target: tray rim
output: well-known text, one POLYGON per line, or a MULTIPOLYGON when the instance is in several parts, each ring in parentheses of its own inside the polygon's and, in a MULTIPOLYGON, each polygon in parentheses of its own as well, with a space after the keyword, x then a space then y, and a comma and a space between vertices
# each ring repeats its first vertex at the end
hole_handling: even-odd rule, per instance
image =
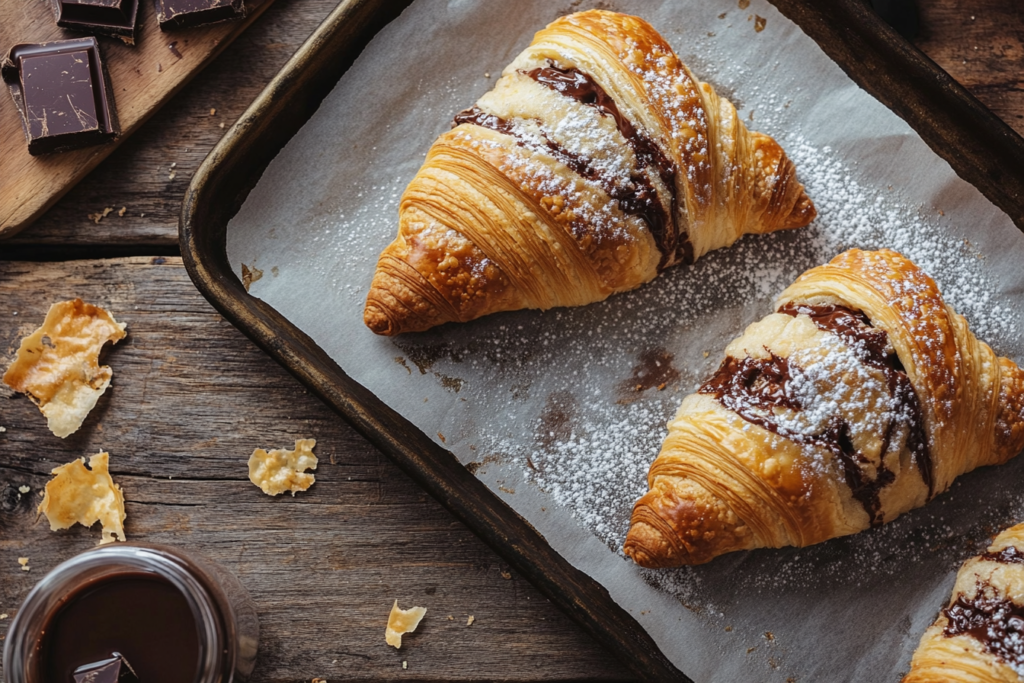
MULTIPOLYGON (((248 294, 226 259, 226 227, 272 158, 305 122, 369 40, 413 0, 344 0, 305 42, 208 155, 191 180, 183 201, 178 227, 183 263, 197 288, 221 314, 324 401, 582 627, 643 679, 691 681, 668 661, 645 630, 596 580, 573 566, 544 541, 544 537, 465 468, 457 458, 352 379, 305 334, 270 306, 248 294), (253 140, 266 146, 254 150, 253 140), (284 130, 271 125, 284 121, 284 130), (293 106, 285 113, 285 100, 293 106)), ((862 0, 768 0, 796 23, 861 87, 907 121, 959 175, 978 188, 1024 230, 1024 140, 938 66, 879 19, 862 0), (857 56, 864 73, 852 71, 850 56, 857 56)))

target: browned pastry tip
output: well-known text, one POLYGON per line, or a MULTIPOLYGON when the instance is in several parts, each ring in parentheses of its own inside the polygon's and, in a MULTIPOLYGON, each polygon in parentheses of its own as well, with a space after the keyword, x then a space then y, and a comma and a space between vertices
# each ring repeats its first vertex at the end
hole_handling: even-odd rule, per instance
POLYGON ((726 552, 744 548, 747 542, 746 528, 737 524, 737 517, 727 504, 693 484, 683 496, 670 488, 656 485, 655 490, 649 492, 639 500, 634 508, 630 529, 624 543, 624 553, 641 566, 655 568, 703 564, 726 552))

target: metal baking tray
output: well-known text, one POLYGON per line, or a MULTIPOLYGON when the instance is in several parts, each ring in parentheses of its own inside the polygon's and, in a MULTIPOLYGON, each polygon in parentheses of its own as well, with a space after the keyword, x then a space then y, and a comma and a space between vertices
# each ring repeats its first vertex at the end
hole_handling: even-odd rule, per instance
MULTIPOLYGON (((412 0, 346 0, 324 21, 224 137, 195 174, 185 196, 180 221, 180 244, 185 265, 197 288, 228 319, 349 422, 596 639, 619 655, 623 662, 644 679, 689 680, 671 664, 640 625, 595 580, 572 566, 529 524, 490 491, 450 453, 350 377, 305 334, 270 306, 248 294, 227 260, 225 229, 270 161, 307 120, 374 35, 408 6, 412 0)), ((1024 140, 930 60, 881 21, 861 0, 770 0, 784 14, 800 26, 859 85, 908 122, 931 148, 1024 230, 1024 140)))

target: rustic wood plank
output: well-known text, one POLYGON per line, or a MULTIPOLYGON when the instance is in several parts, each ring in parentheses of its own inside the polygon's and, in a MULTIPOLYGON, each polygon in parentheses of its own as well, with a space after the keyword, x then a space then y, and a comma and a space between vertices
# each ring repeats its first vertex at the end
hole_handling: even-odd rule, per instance
MULTIPOLYGON (((51 435, 36 407, 3 387, 0 403, 0 490, 26 485, 32 488, 11 510, 0 508, 0 612, 12 616, 32 585, 53 565, 94 544, 99 532, 78 528, 54 534, 33 512, 51 467, 100 449, 109 450, 114 478, 126 491, 129 539, 175 545, 200 551, 236 572, 258 604, 263 632, 256 682, 406 677, 419 680, 509 680, 624 679, 629 674, 523 580, 510 572, 478 539, 215 312, 193 288, 178 259, 157 257, 49 264, 0 262, 0 366, 6 367, 21 337, 38 326, 51 302, 75 296, 106 306, 128 325, 129 337, 105 355, 114 372, 113 384, 80 431, 63 441, 51 435), (245 463, 254 446, 283 446, 308 435, 318 439, 318 481, 307 493, 270 499, 248 482, 245 463), (393 599, 428 607, 427 619, 399 652, 383 643, 383 622, 393 599), (31 572, 22 572, 16 558, 29 556, 31 572)), ((0 639, 11 620, 0 620, 0 639)))
MULTIPOLYGON (((293 0, 274 4, 245 34, 111 156, 28 229, 8 244, 117 245, 176 245, 180 200, 193 172, 224 133, 219 124, 231 125, 335 4, 336 0, 293 0), (127 207, 125 217, 109 216, 96 225, 86 216, 106 207, 127 207), (170 163, 177 163, 175 179, 169 180, 170 163), (209 108, 217 108, 217 116, 209 118, 209 108)), ((922 33, 916 44, 1015 129, 1024 135, 1024 76, 1020 66, 1024 60, 1024 14, 1006 0, 936 0, 921 3, 922 33)))
POLYGON ((1024 136, 1024 14, 1019 3, 1002 0, 937 0, 918 3, 920 7, 922 31, 915 43, 924 52, 1015 130, 1024 136))
MULTIPOLYGON (((167 33, 158 29, 153 2, 139 2, 138 37, 134 46, 125 45, 120 39, 101 38, 101 51, 109 74, 122 136, 112 143, 74 151, 35 157, 30 156, 24 139, 15 132, 21 130, 20 116, 8 96, 0 107, 0 129, 7 133, 0 140, 0 175, 6 179, 0 185, 0 238, 13 235, 26 227, 113 151, 119 143, 133 132, 268 7, 272 0, 250 0, 246 4, 248 16, 241 20, 167 33)), ((64 39, 76 34, 57 27, 49 1, 0 0, 0 49, 7 50, 16 43, 33 43, 64 39)))

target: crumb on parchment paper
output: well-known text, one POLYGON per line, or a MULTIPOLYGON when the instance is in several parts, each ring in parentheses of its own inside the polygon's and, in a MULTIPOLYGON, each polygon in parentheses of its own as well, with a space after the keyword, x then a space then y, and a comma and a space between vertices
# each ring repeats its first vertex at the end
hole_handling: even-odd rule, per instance
POLYGON ((244 262, 241 266, 242 282, 246 292, 248 292, 252 284, 263 277, 263 271, 254 266, 247 266, 244 262))
POLYGON ((396 599, 389 615, 385 633, 386 642, 397 649, 401 647, 403 634, 415 631, 427 610, 422 607, 413 607, 407 610, 400 609, 396 599))
POLYGON ((118 323, 106 310, 76 299, 52 304, 42 326, 21 341, 15 360, 4 374, 3 381, 14 390, 29 395, 47 419, 50 430, 58 437, 64 438, 78 430, 89 413, 110 384, 112 373, 110 366, 100 366, 98 362, 104 344, 118 342, 126 336, 124 323, 118 323))
POLYGON ((269 451, 259 448, 255 449, 248 462, 250 481, 261 489, 267 495, 276 496, 288 490, 294 496, 296 492, 307 490, 315 481, 315 475, 304 470, 317 468, 318 460, 312 451, 316 444, 316 439, 296 439, 294 450, 277 449, 269 451))
POLYGON ((87 468, 84 457, 55 468, 50 472, 56 476, 46 484, 43 499, 37 510, 46 516, 53 531, 66 529, 77 523, 90 528, 97 521, 101 521, 102 531, 100 544, 110 543, 115 540, 126 541, 123 526, 126 516, 123 493, 120 487, 114 483, 109 473, 109 453, 101 452, 90 457, 87 468))

